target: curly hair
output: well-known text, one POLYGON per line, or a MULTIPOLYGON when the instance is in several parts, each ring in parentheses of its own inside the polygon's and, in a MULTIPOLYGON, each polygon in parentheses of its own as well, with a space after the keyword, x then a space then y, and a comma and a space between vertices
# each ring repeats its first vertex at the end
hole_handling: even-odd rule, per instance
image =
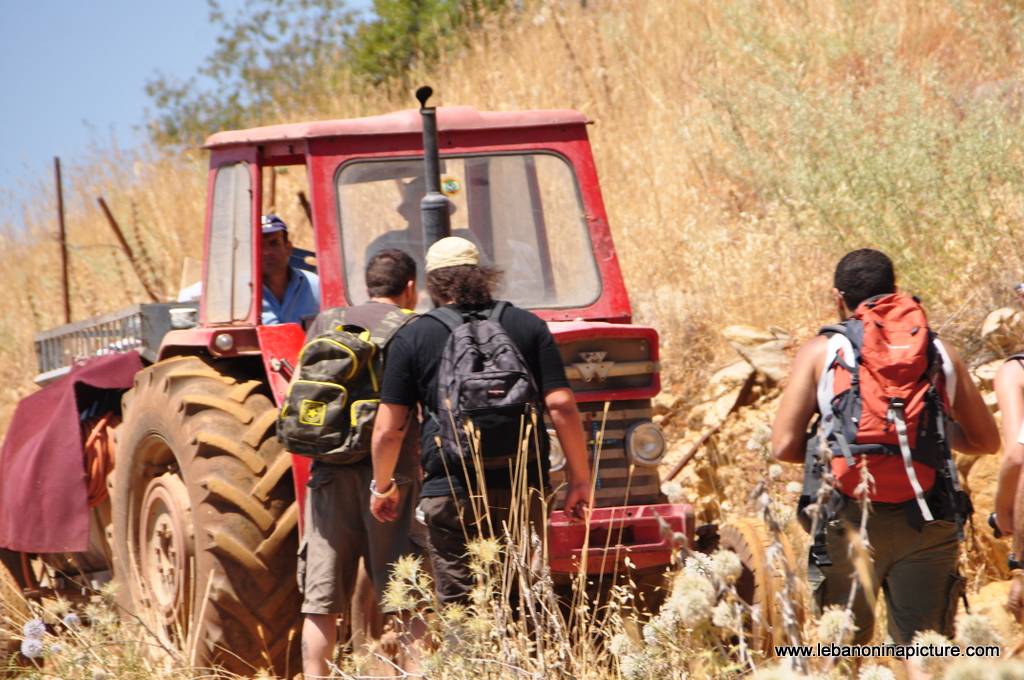
POLYGON ((440 306, 452 302, 463 307, 480 307, 491 303, 493 291, 500 281, 501 272, 496 269, 474 265, 458 265, 434 270, 426 274, 426 282, 427 290, 434 304, 440 306))

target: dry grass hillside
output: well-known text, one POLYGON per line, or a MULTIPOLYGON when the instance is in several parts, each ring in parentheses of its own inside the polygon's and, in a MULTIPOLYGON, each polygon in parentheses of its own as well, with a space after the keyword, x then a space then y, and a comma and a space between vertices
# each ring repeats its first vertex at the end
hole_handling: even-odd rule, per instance
MULTIPOLYGON (((848 249, 869 246, 885 249, 896 261, 902 287, 922 297, 936 327, 962 347, 973 365, 994 358, 977 338, 984 314, 1011 301, 1011 285, 1024 276, 1020 231, 1024 217, 1024 40, 1024 4, 974 0, 763 1, 548 0, 495 21, 436 69, 412 79, 433 84, 443 104, 466 104, 486 109, 577 107, 594 120, 591 132, 606 205, 638 321, 661 330, 666 385, 680 414, 709 399, 705 386, 713 372, 736 358, 721 330, 733 324, 780 328, 797 341, 808 336, 831 315, 828 293, 833 262, 848 249)), ((163 151, 98 149, 93 159, 65 170, 75 318, 85 317, 145 299, 142 288, 115 244, 94 198, 105 196, 142 258, 145 277, 168 295, 177 289, 184 257, 200 258, 206 160, 201 152, 173 156, 163 151)), ((7 227, 0 239, 4 278, 15 291, 0 322, 0 423, 6 422, 17 397, 31 389, 33 333, 61 322, 58 260, 51 192, 44 180, 25 213, 26 231, 7 227)), ((267 112, 261 123, 358 116, 412 107, 411 94, 398 87, 369 96, 359 94, 343 72, 310 84, 309 96, 267 112)), ((725 432, 748 451, 719 461, 711 452, 703 463, 768 468, 758 448, 775 399, 766 386, 759 411, 725 432)), ((697 467, 686 486, 719 483, 734 499, 749 491, 751 477, 726 471, 708 482, 697 467)), ((671 429, 680 442, 693 440, 707 421, 706 410, 671 429)), ((282 199, 278 209, 293 225, 305 223, 297 203, 282 199)), ((291 177, 279 183, 279 196, 287 196, 291 177)))
MULTIPOLYGON (((449 56, 440 67, 413 79, 434 82, 442 102, 491 109, 575 107, 593 118, 592 136, 611 222, 638 319, 662 330, 671 388, 689 395, 697 390, 723 348, 717 329, 737 321, 805 334, 829 314, 826 296, 832 263, 846 249, 868 245, 884 248, 896 259, 904 287, 922 296, 946 334, 967 338, 987 311, 1008 299, 1024 259, 1013 231, 1022 218, 1022 84, 1015 80, 1023 60, 1019 29, 1024 10, 999 2, 726 2, 632 2, 538 2, 479 33, 471 48, 449 56)), ((201 257, 204 155, 168 156, 149 148, 135 153, 99 148, 92 159, 66 170, 75 318, 81 318, 142 299, 141 287, 117 249, 94 199, 103 194, 127 230, 157 287, 171 292, 179 282, 182 256, 201 257)), ((19 292, 0 324, 0 348, 6 404, 24 389, 32 372, 31 334, 60 320, 59 283, 51 191, 44 177, 34 200, 24 210, 27 232, 6 229, 2 238, 5 279, 19 292)), ((325 74, 323 83, 310 83, 310 97, 267 113, 262 123, 363 115, 410 107, 411 98, 405 90, 359 96, 342 74, 325 74)), ((278 207, 301 222, 297 205, 278 207)))

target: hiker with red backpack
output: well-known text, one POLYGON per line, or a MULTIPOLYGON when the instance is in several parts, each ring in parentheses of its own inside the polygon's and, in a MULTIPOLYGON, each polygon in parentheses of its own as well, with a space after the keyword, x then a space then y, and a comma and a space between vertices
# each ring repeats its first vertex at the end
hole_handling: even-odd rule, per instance
POLYGON ((892 261, 878 250, 862 249, 846 254, 835 267, 833 294, 841 324, 826 327, 798 351, 773 427, 772 446, 778 460, 805 464, 805 481, 799 509, 800 520, 812 534, 808 577, 817 607, 847 606, 854 587, 852 606, 857 644, 869 643, 874 633, 874 604, 879 588, 884 590, 889 616, 888 631, 896 644, 908 644, 919 631, 934 630, 951 637, 957 606, 964 582, 957 569, 959 541, 971 510, 969 499, 961 489, 951 450, 979 454, 997 451, 1000 432, 957 352, 930 329, 923 309, 915 298, 897 291, 892 261), (859 556, 851 548, 851 527, 859 527, 867 500, 867 546, 872 568, 858 569, 859 556), (816 412, 819 418, 810 437, 807 429, 816 412))
POLYGON ((392 478, 407 415, 422 406, 421 456, 424 476, 419 507, 425 519, 437 595, 441 603, 466 602, 474 583, 467 553, 467 541, 492 535, 504 544, 507 535, 529 547, 534 534, 543 541, 546 534, 545 502, 548 495, 548 437, 543 416, 546 410, 566 456, 569 480, 564 511, 582 520, 589 504, 590 472, 580 415, 556 344, 546 324, 534 314, 491 297, 498 273, 480 265, 480 253, 472 241, 448 236, 432 244, 426 255, 426 286, 436 308, 397 333, 391 343, 381 391, 381 403, 373 434, 372 454, 374 466, 371 511, 381 521, 393 521, 404 492, 392 478))

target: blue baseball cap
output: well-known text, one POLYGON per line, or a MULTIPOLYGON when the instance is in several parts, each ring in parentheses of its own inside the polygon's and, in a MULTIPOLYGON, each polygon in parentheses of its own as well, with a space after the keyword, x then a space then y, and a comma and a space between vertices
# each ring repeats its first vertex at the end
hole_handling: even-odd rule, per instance
POLYGON ((261 225, 262 229, 262 235, 266 235, 283 231, 287 233, 288 229, 287 225, 281 218, 274 214, 262 215, 261 225))

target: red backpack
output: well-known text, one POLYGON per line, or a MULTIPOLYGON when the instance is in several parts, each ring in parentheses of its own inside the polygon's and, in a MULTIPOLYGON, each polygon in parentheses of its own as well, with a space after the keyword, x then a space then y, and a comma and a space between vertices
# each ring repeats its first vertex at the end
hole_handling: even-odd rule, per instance
POLYGON ((875 482, 868 492, 872 501, 895 503, 914 500, 925 522, 934 519, 924 494, 941 474, 959 492, 958 480, 945 435, 945 424, 955 386, 954 367, 937 336, 929 329, 924 310, 914 297, 897 293, 870 298, 859 305, 851 318, 839 325, 826 327, 820 332, 828 337, 827 357, 818 388, 818 406, 821 414, 820 435, 832 451, 832 468, 839 490, 848 496, 855 496, 862 477, 856 463, 867 464, 875 482))

